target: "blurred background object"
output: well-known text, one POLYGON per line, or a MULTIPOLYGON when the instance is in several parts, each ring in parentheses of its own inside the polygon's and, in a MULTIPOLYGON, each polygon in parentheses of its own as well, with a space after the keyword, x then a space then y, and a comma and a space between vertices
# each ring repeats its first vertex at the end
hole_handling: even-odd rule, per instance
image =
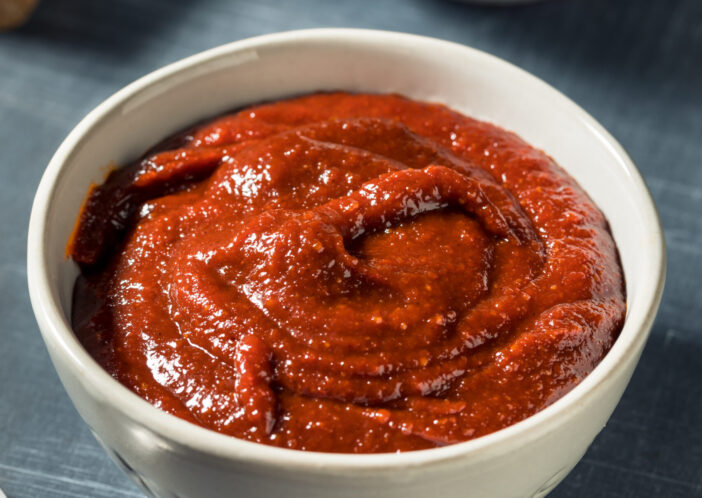
POLYGON ((6 30, 18 27, 25 23, 29 18, 36 7, 38 0, 0 0, 0 30, 6 30))
POLYGON ((523 4, 542 2, 547 0, 450 0, 459 3, 473 4, 477 6, 493 6, 497 7, 504 6, 513 6, 523 4))

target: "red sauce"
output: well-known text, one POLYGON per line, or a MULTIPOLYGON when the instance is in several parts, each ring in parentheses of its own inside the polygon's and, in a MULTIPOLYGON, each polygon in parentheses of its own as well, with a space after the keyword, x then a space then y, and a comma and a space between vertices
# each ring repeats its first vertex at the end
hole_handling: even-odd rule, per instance
POLYGON ((468 440, 513 424, 553 403, 580 382, 605 355, 622 327, 625 311, 624 283, 616 249, 603 215, 576 183, 547 156, 509 132, 459 114, 443 106, 412 101, 397 95, 315 94, 248 108, 175 136, 133 165, 114 171, 104 184, 93 190, 82 213, 70 253, 83 269, 75 288, 73 322, 79 338, 101 365, 123 384, 159 408, 207 428, 251 441, 291 448, 335 452, 385 452, 429 448, 468 440))

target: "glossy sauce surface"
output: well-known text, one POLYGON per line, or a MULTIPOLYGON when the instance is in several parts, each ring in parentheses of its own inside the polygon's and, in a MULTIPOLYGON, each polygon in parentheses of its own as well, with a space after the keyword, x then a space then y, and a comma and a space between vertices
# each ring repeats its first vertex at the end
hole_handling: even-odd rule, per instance
POLYGON ((622 327, 625 311, 624 283, 616 249, 604 218, 586 194, 550 158, 511 133, 437 105, 408 100, 398 95, 317 94, 251 107, 198 126, 167 141, 136 163, 113 172, 104 184, 94 189, 85 204, 70 251, 83 270, 74 292, 73 327, 88 351, 120 382, 161 409, 208 428, 251 441, 298 449, 337 452, 381 452, 423 449, 467 440, 506 427, 544 408, 573 388, 604 357, 622 327))

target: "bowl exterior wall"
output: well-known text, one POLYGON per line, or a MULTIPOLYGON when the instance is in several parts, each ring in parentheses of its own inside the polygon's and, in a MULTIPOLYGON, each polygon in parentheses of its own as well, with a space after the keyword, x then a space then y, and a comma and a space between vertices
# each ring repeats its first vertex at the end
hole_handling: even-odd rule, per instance
POLYGON ((528 496, 539 498, 555 487, 578 462, 594 438, 604 426, 619 400, 635 367, 635 361, 618 371, 618 377, 608 390, 600 390, 595 402, 565 418, 544 437, 536 438, 521 446, 508 447, 488 458, 457 460, 447 465, 420 466, 413 468, 333 473, 322 467, 303 473, 232 461, 201 453, 158 434, 138 420, 113 409, 110 404, 102 402, 85 388, 84 381, 66 362, 65 357, 50 350, 50 354, 62 382, 78 411, 112 459, 135 483, 154 496, 186 498, 215 498, 281 496, 292 498, 354 497, 423 498, 430 496, 444 497, 489 498, 528 496))

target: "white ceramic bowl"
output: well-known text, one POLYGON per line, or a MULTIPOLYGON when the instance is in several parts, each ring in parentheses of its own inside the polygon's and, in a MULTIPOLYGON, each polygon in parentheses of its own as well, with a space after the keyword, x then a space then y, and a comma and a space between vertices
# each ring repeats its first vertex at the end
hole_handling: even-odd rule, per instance
POLYGON ((198 54, 158 70, 134 82, 103 102, 77 125, 53 156, 40 184, 33 206, 28 239, 28 276, 32 305, 53 363, 77 410, 115 461, 142 486, 157 495, 171 497, 280 496, 292 497, 343 496, 425 497, 430 496, 544 496, 571 470, 606 422, 625 389, 645 343, 660 300, 665 274, 664 240, 655 207, 639 172, 617 142, 589 115, 557 91, 531 75, 493 56, 453 43, 404 34, 361 30, 325 29, 276 34, 240 41, 198 54), (532 144, 547 151, 580 182, 608 218, 621 255, 627 283, 628 313, 623 331, 607 356, 582 383, 553 405, 518 424, 474 440, 442 448, 397 454, 357 455, 304 452, 259 445, 206 430, 158 410, 111 378, 84 350, 71 331, 69 316, 76 266, 65 258, 65 246, 90 182, 102 182, 107 163, 122 164, 142 154, 152 144, 194 122, 238 106, 326 89, 341 89, 362 92, 397 92, 416 99, 442 102, 459 111, 513 130, 532 144))

